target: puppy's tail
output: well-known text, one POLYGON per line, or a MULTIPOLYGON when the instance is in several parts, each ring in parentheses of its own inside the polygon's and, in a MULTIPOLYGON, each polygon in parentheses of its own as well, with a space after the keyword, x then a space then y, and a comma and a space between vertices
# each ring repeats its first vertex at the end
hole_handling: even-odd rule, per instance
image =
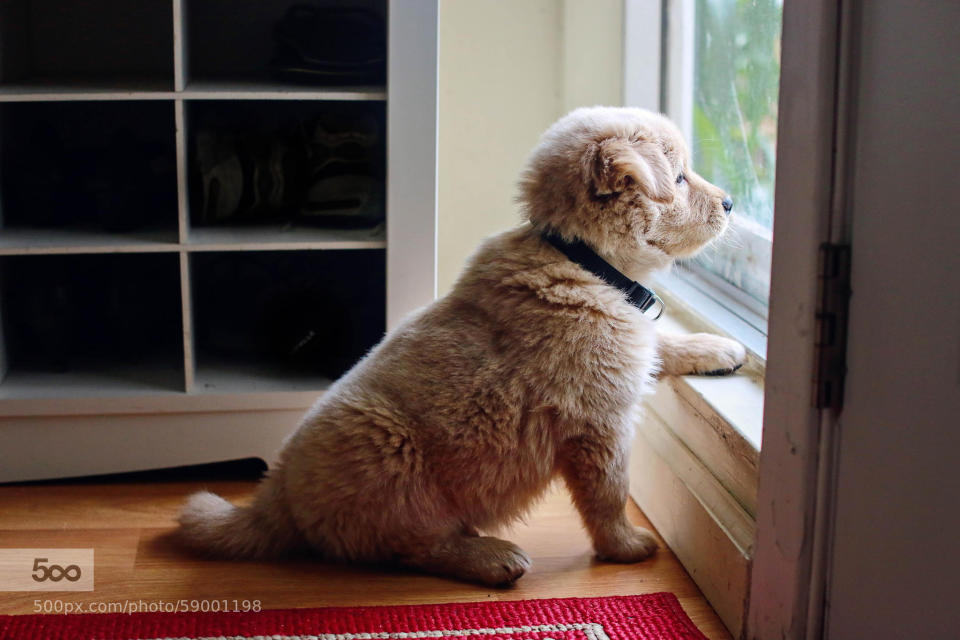
POLYGON ((276 479, 268 477, 259 487, 253 503, 246 507, 239 507, 212 493, 203 491, 191 495, 182 509, 178 519, 180 527, 176 534, 177 540, 187 548, 206 556, 228 559, 268 559, 282 557, 305 547, 305 543, 291 516, 276 479))

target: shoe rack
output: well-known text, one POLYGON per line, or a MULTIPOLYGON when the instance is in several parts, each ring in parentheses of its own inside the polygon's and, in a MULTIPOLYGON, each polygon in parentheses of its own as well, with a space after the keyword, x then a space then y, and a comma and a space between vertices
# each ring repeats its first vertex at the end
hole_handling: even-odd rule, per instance
POLYGON ((163 467, 255 456, 268 459, 305 408, 408 312, 430 301, 435 293, 437 0, 319 0, 308 4, 367 8, 383 16, 388 34, 387 84, 367 86, 310 84, 280 80, 266 67, 273 54, 272 27, 297 0, 10 0, 0 3, 0 481, 63 477, 163 467), (197 168, 196 137, 204 123, 309 120, 330 113, 363 114, 379 123, 386 199, 383 223, 364 228, 327 227, 284 219, 273 223, 204 225, 197 214, 203 180, 197 168))

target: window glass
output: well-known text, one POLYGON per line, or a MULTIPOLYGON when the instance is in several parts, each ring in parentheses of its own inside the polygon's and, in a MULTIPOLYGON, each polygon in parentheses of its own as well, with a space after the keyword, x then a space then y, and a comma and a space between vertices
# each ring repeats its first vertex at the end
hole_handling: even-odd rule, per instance
POLYGON ((695 0, 692 25, 694 32, 692 90, 692 123, 686 123, 692 133, 691 148, 695 171, 729 192, 735 202, 730 232, 691 262, 736 287, 765 310, 770 280, 770 248, 772 232, 782 11, 782 0, 695 0))

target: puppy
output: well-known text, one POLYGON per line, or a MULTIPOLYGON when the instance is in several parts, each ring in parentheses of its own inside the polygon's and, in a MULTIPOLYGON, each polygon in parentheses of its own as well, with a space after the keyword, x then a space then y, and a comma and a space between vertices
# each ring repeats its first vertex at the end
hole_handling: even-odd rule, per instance
POLYGON ((715 335, 657 336, 652 318, 630 303, 625 292, 569 258, 556 246, 581 241, 629 279, 644 281, 651 272, 694 253, 725 230, 731 203, 724 192, 693 173, 681 132, 663 116, 637 109, 596 107, 576 110, 550 127, 533 152, 519 186, 524 225, 488 239, 474 255, 450 294, 410 316, 317 401, 285 444, 277 463, 260 485, 250 507, 237 507, 210 493, 193 494, 181 513, 179 538, 194 550, 225 558, 269 558, 306 549, 330 560, 392 564, 488 585, 511 584, 531 566, 529 556, 512 542, 480 534, 520 518, 557 475, 564 478, 600 558, 616 562, 640 562, 657 547, 651 532, 631 525, 625 516, 628 453, 640 402, 656 375, 733 371, 745 361, 743 346, 715 335))

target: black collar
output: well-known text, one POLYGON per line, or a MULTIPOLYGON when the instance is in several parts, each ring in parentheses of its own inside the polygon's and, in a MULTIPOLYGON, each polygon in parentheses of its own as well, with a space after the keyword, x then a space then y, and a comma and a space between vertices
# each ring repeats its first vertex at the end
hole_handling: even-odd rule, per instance
POLYGON ((659 319, 663 313, 665 305, 655 292, 632 280, 614 267, 582 241, 568 242, 560 236, 550 231, 544 231, 541 236, 569 259, 604 281, 622 291, 627 297, 630 303, 644 313, 656 303, 660 304, 660 308, 653 320, 659 319))

